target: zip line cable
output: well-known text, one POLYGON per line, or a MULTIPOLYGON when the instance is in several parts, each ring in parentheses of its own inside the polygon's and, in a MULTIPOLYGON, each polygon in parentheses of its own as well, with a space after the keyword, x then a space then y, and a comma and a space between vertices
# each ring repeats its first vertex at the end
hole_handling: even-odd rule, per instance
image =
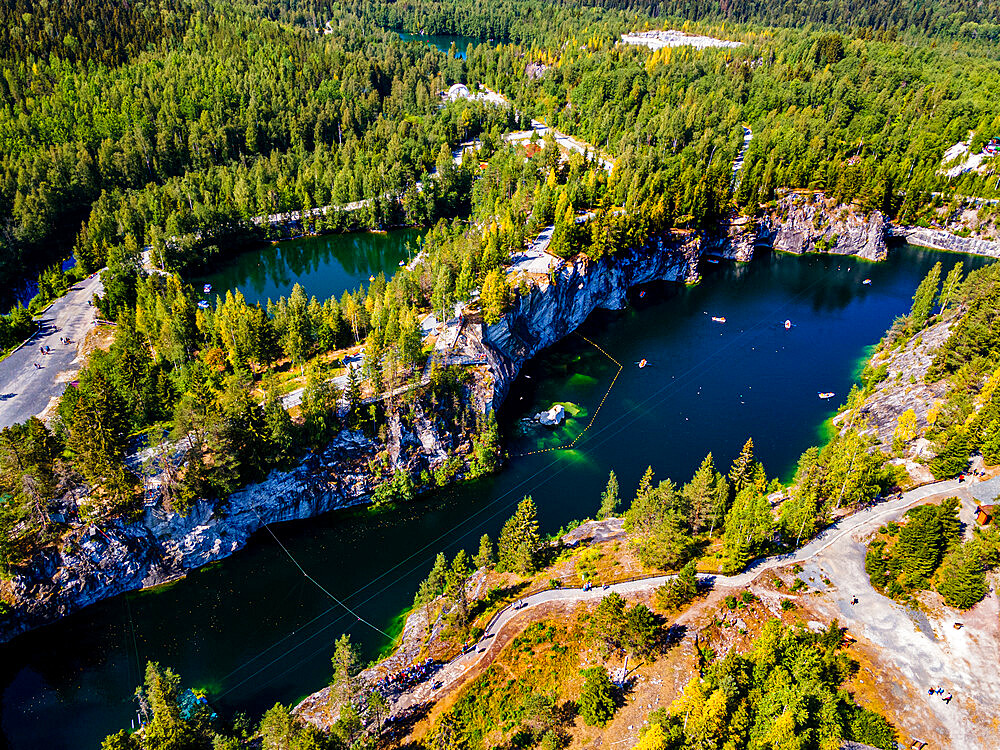
MULTIPOLYGON (((532 474, 467 518, 443 533, 398 563, 350 594, 345 599, 350 599, 435 545, 446 537, 527 484, 557 463, 556 459, 532 474)), ((665 391, 669 390, 685 381, 687 377, 717 356, 724 350, 760 326, 758 323, 741 332, 733 341, 726 344, 716 352, 700 361, 676 378, 670 381, 636 406, 657 406, 665 397, 653 403, 649 403, 665 391)), ((252 679, 257 675, 339 622, 344 618, 342 614, 331 621, 318 631, 276 657, 230 688, 218 697, 223 697, 252 679)), ((261 684, 267 684, 292 670, 299 665, 307 661, 326 648, 325 644, 289 667, 261 684)), ((473 529, 478 529, 508 510, 508 506, 504 505, 481 520, 473 529)), ((613 433, 607 436, 593 447, 599 447, 620 433, 639 418, 635 417, 613 433)), ((392 584, 401 578, 397 577, 394 581, 381 588, 359 603, 359 606, 367 603, 388 589, 392 584)), ((623 418, 619 417, 610 424, 603 427, 594 434, 600 435, 623 418)), ((555 478, 567 468, 563 466, 550 473, 549 478, 555 478)), ((244 666, 259 657, 255 657, 233 671, 238 671, 244 666)), ((784 304, 790 304, 796 297, 784 304)), ((776 309, 781 309, 784 305, 776 309)))
POLYGON ((223 683, 250 663, 262 657, 267 653, 281 644, 299 633, 299 632, 336 609, 338 609, 338 605, 334 604, 299 627, 291 631, 281 638, 245 662, 241 664, 221 678, 220 683, 223 683))
POLYGON ((270 527, 263 519, 255 508, 254 512, 264 527, 306 579, 310 581, 338 605, 342 607, 349 613, 374 630, 383 635, 391 641, 396 640, 384 631, 362 617, 334 595, 307 572, 299 563, 276 535, 270 527))
MULTIPOLYGON (((344 600, 349 600, 398 569, 486 511, 555 465, 558 460, 553 460, 468 517, 348 595, 344 600)), ((654 400, 663 393, 684 381, 687 377, 758 328, 765 322, 762 320, 739 333, 733 340, 721 346, 719 350, 693 365, 678 377, 669 382, 636 405, 636 410, 640 407, 647 409, 660 403, 665 399, 654 400)), ((341 620, 342 614, 320 630, 286 651, 223 694, 227 694, 287 655, 341 620)), ((777 307, 773 312, 778 312, 809 292, 823 280, 820 279, 777 307)), ((232 675, 289 638, 291 633, 229 673, 232 675)), ((639 418, 638 415, 593 446, 598 447, 617 435, 639 418)), ((474 528, 480 528, 487 522, 497 517, 505 510, 506 505, 480 521, 474 528)), ((622 420, 627 414, 623 414, 599 430, 594 435, 600 435, 622 420)), ((363 605, 388 589, 392 584, 384 586, 358 604, 363 605)), ((550 478, 557 476, 567 467, 562 467, 551 473, 550 478)), ((331 610, 327 611, 306 623, 311 624, 331 610)))
POLYGON ((127 592, 124 597, 129 620, 133 646, 136 660, 138 676, 138 681, 141 682, 144 678, 144 671, 142 667, 139 655, 136 637, 134 619, 132 615, 128 596, 127 592))
MULTIPOLYGON (((590 438, 603 437, 592 446, 600 447, 619 434, 640 418, 640 414, 634 417, 610 434, 603 435, 630 414, 645 412, 661 403, 668 396, 658 397, 680 384, 696 371, 765 324, 765 318, 743 330, 731 340, 652 393, 628 412, 623 413, 593 433, 590 438)), ((549 472, 559 461, 557 457, 466 518, 442 533, 344 598, 344 602, 350 600, 436 545, 449 535, 463 527, 542 474, 547 473, 550 480, 566 470, 565 466, 549 472)), ((251 679, 269 666, 280 660, 342 619, 342 614, 314 634, 308 637, 220 695, 220 699, 251 679)), ((818 279, 800 292, 776 307, 768 316, 774 315, 805 295, 824 280, 818 279)), ((227 677, 236 673, 293 635, 293 631, 232 671, 227 677)), ((362 606, 387 590, 395 582, 402 580, 400 575, 355 605, 362 606)), ((478 529, 498 516, 508 508, 506 505, 478 522, 472 529, 478 529)), ((311 619, 303 628, 311 624, 333 610, 335 606, 311 619)), ((350 610, 345 604, 341 603, 344 609, 350 610)))

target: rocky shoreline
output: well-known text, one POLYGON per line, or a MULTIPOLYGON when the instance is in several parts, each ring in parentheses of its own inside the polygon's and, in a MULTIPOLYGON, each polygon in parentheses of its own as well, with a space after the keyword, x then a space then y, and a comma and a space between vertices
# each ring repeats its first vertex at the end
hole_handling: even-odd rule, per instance
POLYGON ((941 251, 972 254, 1000 258, 1000 242, 970 237, 965 237, 942 230, 913 226, 891 226, 890 231, 890 236, 903 239, 910 244, 941 251))
MULTIPOLYGON (((310 454, 290 471, 273 471, 265 481, 243 488, 219 504, 199 502, 186 517, 148 506, 139 521, 77 528, 59 548, 42 551, 4 586, 9 612, 0 619, 0 643, 87 606, 125 592, 159 585, 239 551, 264 524, 311 518, 319 514, 369 503, 374 488, 400 469, 414 475, 439 467, 451 456, 461 456, 464 465, 455 478, 460 480, 467 465, 472 434, 455 433, 419 398, 406 414, 392 413, 384 442, 344 429, 324 450, 310 454), (384 456, 382 469, 373 470, 372 456, 384 456)), ((789 194, 777 202, 776 207, 757 218, 741 218, 722 224, 710 236, 678 231, 643 248, 594 261, 584 256, 556 263, 548 275, 531 277, 511 310, 499 323, 487 327, 471 321, 465 324, 458 344, 462 358, 487 364, 473 366, 473 381, 464 394, 470 407, 481 414, 499 408, 525 362, 579 327, 595 309, 623 309, 631 287, 655 281, 697 282, 699 262, 704 254, 750 262, 756 247, 768 246, 787 253, 827 252, 878 261, 887 258, 886 236, 898 236, 880 212, 865 216, 845 206, 832 206, 820 195, 789 194)))

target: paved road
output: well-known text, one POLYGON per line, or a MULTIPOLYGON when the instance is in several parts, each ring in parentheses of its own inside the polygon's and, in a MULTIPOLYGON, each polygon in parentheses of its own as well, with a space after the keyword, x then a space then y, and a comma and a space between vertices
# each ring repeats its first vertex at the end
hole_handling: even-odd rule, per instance
MULTIPOLYGON (((577 588, 566 588, 545 590, 526 597, 499 612, 489 624, 475 650, 457 657, 442 667, 433 678, 398 697, 392 704, 392 712, 395 716, 402 710, 425 701, 435 693, 433 683, 441 683, 439 690, 446 689, 462 678, 467 671, 485 660, 490 660, 496 656, 491 645, 505 625, 525 610, 549 602, 572 603, 598 600, 613 592, 633 596, 651 592, 675 576, 663 575, 593 588, 588 591, 577 588)), ((931 496, 953 491, 968 484, 960 485, 957 480, 945 480, 920 487, 903 494, 901 498, 879 504, 869 510, 857 512, 840 520, 795 552, 758 560, 753 563, 742 573, 731 576, 708 574, 699 574, 700 579, 714 581, 715 585, 729 587, 745 587, 764 570, 810 561, 838 542, 856 533, 865 533, 888 521, 900 518, 907 509, 931 496)), ((994 484, 1000 489, 1000 478, 982 484, 994 484)), ((863 561, 864 546, 859 553, 863 561)))
POLYGON ((745 156, 753 137, 752 129, 745 125, 743 126, 744 136, 743 144, 732 165, 732 171, 734 180, 744 164, 745 156))
POLYGON ((572 150, 582 154, 587 154, 596 161, 606 170, 610 172, 613 168, 614 162, 604 156, 594 148, 545 124, 539 120, 531 119, 531 128, 544 138, 546 134, 551 132, 556 142, 568 150, 572 150))
POLYGON ((41 414, 54 398, 58 398, 82 363, 77 354, 77 344, 83 341, 96 316, 96 309, 87 304, 93 295, 104 291, 98 274, 75 285, 65 296, 56 301, 38 317, 39 329, 27 343, 0 362, 0 428, 24 421, 30 417, 41 414), (39 347, 48 345, 52 353, 44 356, 40 354, 39 347), (68 346, 60 344, 59 337, 68 337, 73 343, 68 346), (42 364, 42 369, 35 369, 34 363, 42 364))

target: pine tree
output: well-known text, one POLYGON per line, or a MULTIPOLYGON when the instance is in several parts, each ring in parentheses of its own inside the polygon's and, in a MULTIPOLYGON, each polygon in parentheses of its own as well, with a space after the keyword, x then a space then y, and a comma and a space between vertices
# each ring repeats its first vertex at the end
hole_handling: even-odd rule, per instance
POLYGON ((333 674, 331 683, 335 699, 341 706, 351 703, 357 696, 359 685, 357 677, 361 668, 360 657, 348 634, 343 634, 336 642, 332 661, 333 674))
POLYGON ((938 508, 938 515, 940 520, 943 539, 946 546, 951 547, 961 542, 962 534, 962 523, 959 518, 959 512, 961 505, 961 501, 956 497, 952 497, 944 500, 938 508))
POLYGON ((478 551, 473 562, 474 566, 478 569, 484 569, 488 570, 492 568, 494 564, 494 553, 493 544, 488 534, 483 534, 480 539, 478 551))
POLYGON ((953 306, 957 305, 959 301, 963 278, 963 261, 957 261, 945 279, 938 300, 939 312, 943 314, 948 312, 953 306))
POLYGON ((717 524, 724 516, 728 499, 729 488, 726 479, 716 470, 711 452, 705 458, 689 483, 682 488, 681 492, 689 509, 689 522, 693 531, 700 531, 707 527, 712 531, 717 524))
POLYGON ((677 610, 694 599, 697 594, 698 586, 696 562, 692 560, 684 566, 676 577, 667 581, 655 591, 656 604, 662 609, 669 611, 677 610))
POLYGON ((596 519, 601 520, 612 517, 620 504, 619 485, 615 472, 612 470, 609 475, 608 483, 605 490, 602 495, 600 507, 596 519))
POLYGON ((445 592, 449 567, 447 559, 443 553, 438 553, 433 566, 427 577, 422 581, 417 590, 414 601, 414 606, 420 606, 428 603, 440 596, 445 592))
POLYGON ((751 559, 762 551, 764 544, 770 539, 773 523, 772 511, 766 497, 755 487, 749 486, 737 494, 732 507, 726 516, 723 540, 723 572, 730 573, 742 570, 751 559))
POLYGON ((922 587, 937 568, 945 547, 945 543, 940 514, 937 507, 929 504, 915 507, 906 512, 907 522, 900 531, 893 553, 900 559, 904 586, 908 588, 922 587))
POLYGON ((940 262, 937 262, 921 282, 914 294, 909 319, 909 330, 911 334, 922 329, 931 314, 938 291, 942 267, 940 262))
POLYGON ((970 450, 967 437, 963 430, 951 430, 943 436, 943 447, 938 454, 928 465, 936 479, 944 479, 953 477, 965 471, 968 464, 970 450))
POLYGON ((613 717, 617 703, 614 686, 609 677, 606 669, 602 667, 592 667, 583 671, 585 679, 578 705, 578 710, 586 725, 602 727, 613 717))
POLYGON ((676 492, 676 486, 669 479, 659 483, 655 488, 650 486, 652 475, 651 471, 647 471, 647 475, 643 479, 639 492, 629 509, 624 516, 624 528, 628 531, 648 534, 654 531, 664 520, 668 512, 677 512, 684 499, 676 492))
POLYGON ((982 564, 977 553, 967 545, 959 545, 943 558, 937 573, 938 582, 936 588, 942 595, 949 606, 961 609, 967 609, 982 600, 988 590, 982 564))
POLYGON ((498 543, 498 570, 517 572, 524 576, 533 572, 535 565, 535 555, 541 544, 537 514, 537 509, 531 496, 526 496, 519 505, 514 515, 504 525, 498 543))
POLYGON ((763 468, 757 460, 754 451, 753 441, 750 437, 743 447, 740 454, 734 461, 729 473, 730 488, 734 497, 748 486, 755 485, 762 489, 766 481, 763 468))
POLYGON ((445 592, 454 602, 455 611, 458 627, 464 630, 468 624, 468 602, 466 594, 466 585, 472 572, 466 550, 460 550, 455 557, 448 572, 445 592))
POLYGON ((653 469, 649 466, 640 480, 635 497, 637 499, 642 497, 652 489, 652 485, 654 476, 653 469))

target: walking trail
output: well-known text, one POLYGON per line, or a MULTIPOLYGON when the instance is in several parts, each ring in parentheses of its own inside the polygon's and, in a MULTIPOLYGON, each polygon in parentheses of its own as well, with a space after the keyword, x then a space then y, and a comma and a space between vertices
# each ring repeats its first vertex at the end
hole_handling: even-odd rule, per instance
MULTIPOLYGON (((732 576, 699 574, 700 579, 712 582, 716 587, 735 588, 747 586, 766 570, 797 564, 803 565, 802 580, 825 593, 831 615, 855 635, 869 640, 879 647, 883 664, 896 669, 922 691, 934 720, 948 729, 955 748, 997 747, 968 731, 974 722, 985 731, 997 731, 971 719, 980 707, 988 707, 1000 692, 1000 680, 996 668, 996 615, 994 611, 991 632, 977 632, 968 627, 936 634, 923 617, 924 628, 913 624, 922 616, 873 591, 864 572, 865 545, 861 540, 886 522, 900 519, 907 509, 926 500, 958 495, 966 506, 994 496, 1000 489, 1000 477, 972 485, 949 479, 916 488, 899 497, 842 518, 795 552, 756 560, 744 572, 732 576), (947 705, 938 697, 926 696, 925 685, 942 686, 956 695, 956 702, 947 705), (850 604, 858 596, 859 605, 850 604)), ((396 717, 457 687, 468 675, 480 672, 476 667, 488 665, 499 653, 498 636, 509 623, 532 609, 548 603, 570 604, 597 601, 613 592, 632 598, 650 593, 675 576, 663 575, 587 589, 564 588, 541 591, 511 604, 495 616, 474 649, 443 665, 430 679, 391 699, 391 714, 396 717)), ((991 596, 976 608, 996 610, 996 598, 991 596)), ((913 700, 912 689, 905 699, 913 700)))

